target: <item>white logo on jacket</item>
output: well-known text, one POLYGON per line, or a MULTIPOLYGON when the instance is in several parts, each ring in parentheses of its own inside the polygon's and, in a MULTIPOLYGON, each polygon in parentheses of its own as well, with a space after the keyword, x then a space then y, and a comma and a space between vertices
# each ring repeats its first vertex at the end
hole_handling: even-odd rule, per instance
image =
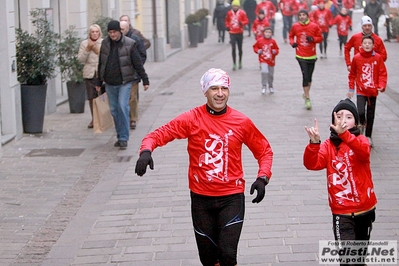
POLYGON ((376 63, 376 61, 375 61, 370 64, 371 63, 365 63, 362 67, 361 82, 364 84, 365 88, 374 88, 374 77, 373 75, 374 71, 374 67, 376 63))
POLYGON ((213 168, 206 171, 207 180, 211 182, 215 179, 222 181, 227 182, 229 181, 228 176, 228 148, 229 136, 233 135, 232 129, 228 131, 230 132, 224 134, 223 138, 216 134, 209 134, 210 138, 205 140, 204 146, 207 152, 200 155, 199 160, 199 165, 201 168, 204 164, 208 166, 212 166, 213 168))

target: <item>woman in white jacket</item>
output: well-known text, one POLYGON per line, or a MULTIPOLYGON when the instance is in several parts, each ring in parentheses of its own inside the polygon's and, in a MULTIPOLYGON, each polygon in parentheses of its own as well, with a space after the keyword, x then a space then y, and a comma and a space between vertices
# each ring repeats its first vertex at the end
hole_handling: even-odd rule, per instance
POLYGON ((78 56, 78 60, 84 65, 83 72, 83 76, 85 80, 86 87, 87 93, 87 97, 89 101, 90 109, 92 117, 92 121, 89 123, 88 128, 93 128, 93 99, 98 96, 98 92, 96 89, 96 85, 98 77, 97 71, 98 67, 99 58, 99 54, 102 41, 102 35, 100 25, 94 24, 89 27, 88 34, 88 38, 82 41, 80 45, 78 56))

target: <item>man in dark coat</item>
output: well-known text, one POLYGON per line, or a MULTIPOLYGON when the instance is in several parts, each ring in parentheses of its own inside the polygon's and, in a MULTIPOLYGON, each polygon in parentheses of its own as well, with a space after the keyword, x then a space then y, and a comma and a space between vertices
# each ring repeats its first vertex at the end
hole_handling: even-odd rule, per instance
POLYGON ((223 1, 225 0, 218 0, 214 11, 213 20, 213 25, 216 25, 216 27, 218 31, 218 42, 222 42, 224 43, 226 27, 225 26, 225 20, 227 12, 230 10, 231 6, 228 4, 223 1))
POLYGON ((256 18, 255 10, 257 5, 257 2, 254 0, 245 0, 244 5, 243 3, 243 8, 247 15, 249 22, 247 25, 248 29, 248 36, 251 36, 252 25, 256 18))
POLYGON ((364 15, 369 16, 372 20, 374 29, 374 33, 379 36, 378 31, 378 21, 380 16, 384 14, 384 12, 380 3, 375 0, 369 0, 371 1, 367 3, 364 9, 364 15))

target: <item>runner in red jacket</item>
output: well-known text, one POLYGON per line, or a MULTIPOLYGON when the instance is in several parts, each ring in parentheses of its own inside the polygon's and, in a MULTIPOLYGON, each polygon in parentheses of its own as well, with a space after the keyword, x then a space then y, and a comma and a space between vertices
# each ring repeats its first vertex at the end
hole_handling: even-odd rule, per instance
POLYGON ((157 147, 163 146, 176 139, 188 139, 187 149, 189 157, 188 179, 191 197, 192 218, 199 255, 202 265, 237 265, 237 248, 244 219, 245 205, 244 189, 246 183, 242 166, 242 147, 244 143, 253 154, 259 165, 256 181, 251 186, 250 194, 257 190, 257 197, 251 202, 259 203, 265 195, 265 188, 272 174, 271 169, 272 165, 273 153, 268 141, 249 118, 227 105, 230 92, 230 78, 224 70, 211 68, 203 75, 200 82, 204 95, 207 99, 207 103, 184 113, 145 136, 140 147, 140 156, 136 164, 135 172, 140 176, 145 175, 147 166, 154 170, 154 164, 151 154, 157 147))
POLYGON ((319 170, 326 169, 329 207, 330 206, 333 218, 333 230, 336 241, 351 240, 359 240, 368 241, 370 238, 370 234, 375 217, 375 207, 377 203, 370 166, 370 147, 366 138, 361 134, 358 127, 359 119, 355 104, 350 99, 346 99, 339 102, 333 110, 332 117, 332 123, 330 126, 330 138, 321 143, 317 120, 315 119, 313 127, 305 127, 310 139, 310 143, 306 146, 303 157, 303 162, 305 167, 310 170, 319 170))
POLYGON ((322 32, 323 36, 323 40, 324 41, 319 44, 320 53, 320 57, 323 58, 327 58, 327 45, 329 30, 332 24, 333 18, 331 11, 329 9, 325 8, 325 5, 324 0, 320 0, 318 4, 318 9, 316 9, 313 13, 312 18, 314 23, 315 22, 319 26, 322 32))
POLYGON ((253 45, 253 49, 256 54, 258 54, 258 58, 261 68, 262 93, 263 95, 266 91, 268 85, 270 93, 274 93, 273 83, 274 79, 274 74, 275 58, 279 53, 279 47, 276 42, 272 37, 273 33, 271 27, 264 28, 264 34, 262 38, 257 39, 256 43, 253 45))
POLYGON ((231 5, 232 5, 232 9, 228 11, 225 21, 226 29, 230 34, 230 42, 232 47, 233 69, 234 71, 237 70, 236 57, 236 44, 238 49, 238 69, 242 69, 242 56, 243 52, 242 50, 243 36, 244 26, 248 24, 248 18, 244 10, 240 9, 240 0, 234 0, 231 5))
POLYGON ((268 20, 273 31, 274 33, 275 19, 275 13, 277 12, 276 8, 272 2, 268 0, 262 0, 262 2, 257 5, 255 12, 257 16, 259 15, 259 11, 262 10, 263 10, 265 15, 268 20))
POLYGON ((252 29, 253 32, 255 37, 255 40, 257 40, 264 37, 264 30, 265 28, 270 26, 270 24, 267 18, 266 18, 263 10, 259 10, 259 13, 257 19, 254 21, 252 29))
POLYGON ((375 114, 376 100, 379 92, 384 92, 387 84, 387 72, 386 67, 381 55, 372 50, 374 41, 371 36, 364 36, 362 42, 362 46, 358 54, 355 55, 352 61, 349 76, 348 74, 349 86, 349 90, 348 97, 352 97, 356 86, 357 102, 357 106, 360 118, 360 123, 363 132, 365 128, 365 135, 368 139, 371 147, 373 145, 372 136, 372 132, 375 114))
POLYGON ((362 32, 357 33, 352 36, 346 44, 344 48, 345 61, 349 72, 350 71, 351 59, 350 53, 353 47, 355 56, 358 53, 362 43, 362 38, 365 36, 371 36, 374 40, 374 51, 379 53, 382 57, 385 62, 387 59, 387 52, 384 43, 381 38, 372 32, 373 25, 371 18, 367 16, 363 16, 361 20, 362 32))
POLYGON ((340 52, 339 50, 339 55, 342 56, 342 47, 346 44, 348 36, 348 30, 352 30, 352 21, 350 17, 347 12, 347 9, 344 7, 342 7, 340 12, 334 19, 332 23, 332 24, 337 26, 337 32, 339 40, 339 46, 340 52))
POLYGON ((300 66, 302 74, 302 84, 304 93, 303 97, 305 101, 305 105, 308 110, 312 109, 310 98, 310 91, 312 79, 315 63, 317 59, 316 50, 316 43, 320 43, 323 39, 321 31, 318 25, 310 21, 308 15, 308 11, 304 10, 300 10, 298 16, 299 22, 295 23, 292 28, 289 35, 289 40, 291 45, 296 51, 296 58, 300 66))
POLYGON ((279 5, 281 12, 283 16, 283 34, 284 42, 287 43, 287 36, 290 31, 293 24, 293 17, 298 11, 298 3, 294 0, 279 0, 279 5))

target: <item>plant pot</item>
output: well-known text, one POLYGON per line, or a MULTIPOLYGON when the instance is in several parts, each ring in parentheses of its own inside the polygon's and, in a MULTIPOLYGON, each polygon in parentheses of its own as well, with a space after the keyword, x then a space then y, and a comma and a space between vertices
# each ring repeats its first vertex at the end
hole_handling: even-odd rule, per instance
POLYGON ((208 18, 206 17, 205 19, 201 20, 201 22, 204 32, 204 38, 207 38, 208 26, 208 18))
POLYGON ((46 98, 47 84, 43 85, 21 85, 21 100, 23 129, 25 133, 42 133, 44 120, 46 98))
POLYGON ((198 45, 199 37, 200 25, 196 24, 188 24, 188 29, 189 37, 190 47, 197 47, 198 45))
POLYGON ((205 35, 205 31, 204 29, 205 25, 205 21, 203 20, 201 20, 200 23, 199 35, 198 40, 199 43, 203 43, 204 41, 205 35))
POLYGON ((70 113, 84 113, 86 97, 86 92, 85 83, 83 82, 77 82, 69 81, 65 84, 67 84, 68 100, 69 101, 70 113))

